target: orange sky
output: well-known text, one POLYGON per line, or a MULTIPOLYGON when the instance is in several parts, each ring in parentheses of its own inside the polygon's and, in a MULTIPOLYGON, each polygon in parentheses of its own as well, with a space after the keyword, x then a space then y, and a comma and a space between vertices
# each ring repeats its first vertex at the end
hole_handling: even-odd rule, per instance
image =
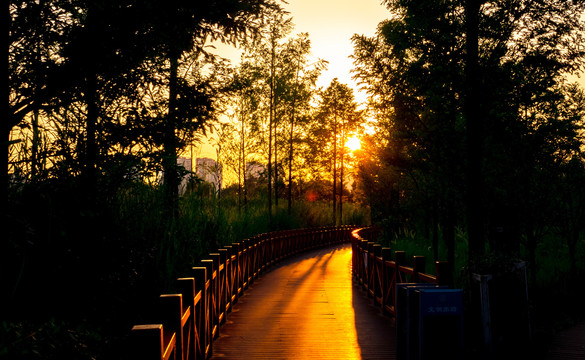
MULTIPOLYGON (((341 82, 357 88, 356 84, 352 79, 351 71, 353 67, 352 60, 348 58, 353 52, 351 37, 355 34, 374 35, 378 24, 389 17, 389 11, 377 0, 287 0, 288 4, 283 4, 284 9, 289 12, 295 25, 292 35, 304 32, 309 33, 313 57, 329 61, 328 70, 323 72, 318 82, 318 86, 327 87, 333 78, 337 77, 341 82)), ((241 52, 233 47, 220 44, 214 44, 217 48, 217 53, 231 60, 235 66, 239 61, 241 52)), ((200 149, 195 151, 194 157, 204 157, 215 158, 215 150, 207 144, 203 144, 200 149)), ((355 91, 357 102, 365 102, 365 94, 355 91)))
MULTIPOLYGON (((303 32, 309 33, 313 57, 329 61, 328 70, 324 72, 319 80, 318 85, 326 88, 333 78, 337 77, 343 83, 356 87, 350 72, 353 65, 349 57, 353 52, 351 37, 356 34, 374 35, 378 24, 389 16, 389 11, 377 0, 287 0, 288 4, 283 4, 284 9, 289 12, 293 20, 295 27, 292 34, 297 34, 303 32)), ((239 51, 233 48, 218 45, 218 53, 230 59, 235 66, 239 60, 239 51)), ((356 93, 357 101, 365 100, 365 95, 356 93)))
POLYGON ((284 6, 291 14, 296 25, 295 32, 308 32, 312 43, 312 52, 315 57, 329 61, 328 71, 320 77, 319 86, 328 86, 332 79, 336 77, 343 83, 355 87, 350 71, 354 67, 349 57, 353 52, 351 37, 356 34, 374 35, 378 24, 389 17, 389 11, 377 0, 289 0, 289 5, 284 6))
MULTIPOLYGON (((378 24, 389 17, 390 13, 385 6, 381 4, 381 0, 286 0, 289 4, 283 4, 284 9, 292 16, 295 27, 293 34, 308 32, 312 45, 312 52, 314 57, 329 61, 328 69, 320 77, 318 85, 326 88, 333 78, 337 77, 341 82, 349 85, 355 89, 356 85, 352 78, 351 70, 353 66, 350 56, 353 52, 351 37, 355 34, 374 35, 378 24)), ((218 53, 232 60, 233 65, 238 64, 240 51, 232 47, 218 46, 218 53)), ((578 81, 585 89, 585 75, 581 75, 580 79, 574 76, 568 78, 572 81, 578 81)), ((365 101, 365 94, 355 91, 356 99, 360 102, 365 101)))

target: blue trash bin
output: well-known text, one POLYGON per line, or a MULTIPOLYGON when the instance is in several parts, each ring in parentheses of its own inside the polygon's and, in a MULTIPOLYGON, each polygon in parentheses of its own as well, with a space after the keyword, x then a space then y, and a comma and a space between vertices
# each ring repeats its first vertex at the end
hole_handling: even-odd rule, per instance
POLYGON ((463 359, 464 344, 463 333, 463 293, 461 289, 418 288, 413 293, 411 306, 416 307, 415 323, 417 335, 412 338, 410 344, 417 354, 410 359, 463 359))
POLYGON ((425 283, 398 283, 396 286, 395 316, 396 328, 396 342, 397 360, 410 360, 418 358, 418 351, 417 347, 418 341, 418 308, 413 297, 415 291, 421 289, 447 289, 447 286, 425 283))

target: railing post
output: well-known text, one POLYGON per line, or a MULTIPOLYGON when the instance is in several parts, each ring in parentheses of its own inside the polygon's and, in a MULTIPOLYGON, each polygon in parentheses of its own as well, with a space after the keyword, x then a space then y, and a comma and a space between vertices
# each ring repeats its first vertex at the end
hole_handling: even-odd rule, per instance
POLYGON ((230 263, 229 250, 225 248, 218 249, 219 254, 220 268, 223 264, 223 273, 220 272, 220 284, 221 310, 224 315, 221 321, 223 325, 226 321, 227 314, 231 306, 230 275, 231 277, 230 268, 230 263))
POLYGON ((175 348, 176 337, 174 336, 170 338, 169 344, 165 344, 164 333, 162 324, 153 324, 151 325, 137 325, 133 326, 130 336, 129 342, 131 348, 129 356, 129 359, 152 360, 176 359, 176 350, 171 353, 166 352, 170 348, 175 348))
POLYGON ((395 255, 396 273, 395 275, 396 279, 395 283, 403 283, 404 279, 402 275, 402 270, 401 272, 400 267, 405 265, 406 259, 406 253, 403 251, 395 251, 395 255))
POLYGON ((225 316, 224 295, 224 280, 223 273, 221 269, 223 264, 222 265, 221 257, 220 253, 210 253, 209 255, 213 261, 213 265, 215 274, 215 295, 216 317, 216 325, 217 323, 216 334, 214 335, 214 339, 219 336, 220 325, 223 324, 225 316))
POLYGON ((453 285, 453 275, 451 272, 449 263, 445 261, 436 261, 435 265, 436 267, 436 274, 437 284, 440 285, 446 285, 452 287, 453 285))
POLYGON ((209 297, 209 308, 210 322, 209 322, 211 338, 209 340, 211 344, 218 334, 219 318, 219 310, 217 304, 217 272, 213 260, 206 259, 201 261, 202 265, 206 267, 207 271, 209 284, 209 288, 207 289, 209 297))
POLYGON ((227 274, 228 288, 227 294, 228 298, 229 312, 231 312, 234 305, 236 301, 235 292, 235 285, 236 279, 235 281, 236 260, 237 258, 234 253, 235 249, 232 245, 225 246, 229 266, 227 274))
POLYGON ((392 289, 390 289, 392 276, 390 272, 391 267, 387 266, 386 262, 392 260, 392 249, 385 247, 381 249, 382 255, 382 277, 383 275, 382 284, 382 305, 381 303, 382 310, 382 314, 386 315, 387 313, 386 306, 389 300, 393 302, 390 298, 392 293, 392 289))
POLYGON ((360 254, 362 257, 362 274, 361 278, 362 284, 362 288, 366 291, 368 286, 369 268, 369 262, 367 248, 367 240, 360 240, 359 244, 361 250, 360 254))
POLYGON ((209 300, 208 287, 209 282, 208 281, 209 276, 206 267, 193 267, 193 269, 195 280, 195 289, 201 292, 200 306, 200 310, 197 315, 199 317, 196 321, 199 327, 198 331, 199 337, 199 345, 197 348, 197 359, 205 359, 212 354, 211 322, 212 320, 212 305, 209 300))
POLYGON ((253 284, 254 281, 256 277, 257 271, 257 238, 251 238, 248 243, 249 247, 249 261, 250 267, 249 272, 250 270, 248 281, 249 285, 253 284))
POLYGON ((425 270, 426 260, 424 256, 414 256, 413 259, 413 273, 414 271, 413 278, 413 282, 418 282, 420 281, 418 273, 424 273, 425 270))
POLYGON ((184 317, 181 321, 182 325, 183 337, 183 357, 184 360, 195 360, 197 344, 196 343, 196 339, 198 335, 198 330, 196 326, 195 315, 196 317, 196 309, 195 296, 196 298, 195 282, 195 278, 179 278, 177 281, 177 285, 179 292, 182 296, 183 306, 186 312, 189 311, 187 318, 184 317), (187 340, 185 340, 185 329, 188 331, 186 336, 187 340))
POLYGON ((175 333, 175 355, 178 359, 176 360, 183 360, 183 335, 181 323, 182 315, 182 295, 178 294, 164 294, 160 296, 160 313, 163 326, 171 333, 175 333))
POLYGON ((235 289, 237 301, 241 293, 239 292, 243 290, 242 283, 243 285, 242 270, 242 262, 243 258, 242 247, 241 243, 232 243, 236 256, 235 267, 236 265, 235 289))
POLYGON ((275 263, 278 257, 276 251, 278 245, 274 238, 268 237, 267 238, 263 240, 264 244, 264 262, 267 268, 275 263))
MULTIPOLYGON (((383 279, 383 274, 382 276, 384 264, 381 258, 382 254, 382 246, 379 244, 375 244, 372 246, 373 252, 373 259, 375 267, 373 283, 373 290, 374 306, 377 302, 377 299, 381 297, 383 293, 383 287, 382 283, 383 279)), ((384 300, 380 299, 380 304, 382 304, 384 300)))
POLYGON ((375 257, 373 251, 374 242, 369 242, 368 240, 367 245, 368 268, 368 284, 367 282, 368 296, 373 298, 374 294, 374 289, 373 291, 374 283, 375 279, 374 279, 376 267, 375 257))
POLYGON ((357 275, 358 273, 357 269, 358 265, 357 248, 356 249, 357 239, 357 233, 356 236, 351 238, 352 254, 352 274, 359 282, 359 279, 357 275))
POLYGON ((248 288, 249 272, 250 265, 249 254, 249 240, 247 239, 243 239, 242 242, 242 267, 241 271, 242 277, 242 292, 246 289, 248 288))

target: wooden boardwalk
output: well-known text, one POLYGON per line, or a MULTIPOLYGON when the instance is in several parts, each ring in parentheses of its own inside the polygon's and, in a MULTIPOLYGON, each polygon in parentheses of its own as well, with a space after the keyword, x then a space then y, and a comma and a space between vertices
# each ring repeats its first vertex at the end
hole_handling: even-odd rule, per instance
POLYGON ((329 248, 314 250, 282 262, 258 279, 233 308, 225 326, 221 328, 220 337, 213 344, 213 359, 395 359, 395 332, 390 320, 381 316, 379 310, 375 309, 361 291, 352 284, 351 265, 351 244, 344 244, 329 248))
POLYGON ((546 359, 547 360, 585 360, 585 322, 581 322, 573 327, 558 334, 550 346, 546 359))

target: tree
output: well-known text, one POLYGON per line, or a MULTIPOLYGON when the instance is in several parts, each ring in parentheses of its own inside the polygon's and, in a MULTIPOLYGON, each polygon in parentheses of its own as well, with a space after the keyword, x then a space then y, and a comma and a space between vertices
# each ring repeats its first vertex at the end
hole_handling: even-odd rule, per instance
POLYGON ((252 3, 243 0, 200 3, 196 2, 176 4, 165 1, 154 3, 150 9, 148 21, 152 24, 155 32, 162 35, 158 40, 169 64, 169 91, 168 112, 164 135, 164 144, 165 154, 163 158, 165 185, 169 209, 172 213, 176 213, 176 203, 178 194, 177 154, 178 146, 175 133, 180 119, 177 118, 178 102, 180 98, 178 74, 179 63, 184 53, 196 48, 196 53, 200 53, 209 38, 232 44, 246 41, 251 35, 257 36, 262 24, 263 19, 268 12, 279 11, 279 7, 271 0, 256 1, 252 3))
POLYGON ((339 83, 338 79, 334 78, 328 88, 322 92, 318 112, 316 116, 317 121, 314 125, 312 132, 312 136, 314 140, 313 146, 323 153, 328 154, 332 173, 333 189, 332 194, 333 214, 332 218, 335 225, 343 221, 338 215, 339 209, 337 199, 339 194, 339 204, 342 204, 343 188, 344 190, 343 178, 339 178, 340 189, 338 193, 338 168, 343 169, 343 155, 348 132, 359 123, 362 121, 361 113, 357 109, 357 105, 354 98, 352 90, 347 85, 339 83), (341 156, 341 167, 338 166, 338 156, 341 156))
POLYGON ((287 137, 288 149, 288 212, 291 213, 292 207, 293 173, 295 154, 295 143, 298 143, 308 124, 308 116, 311 109, 311 101, 315 94, 315 87, 316 81, 322 70, 326 65, 326 61, 318 60, 312 64, 308 64, 309 56, 311 47, 308 33, 303 33, 294 38, 290 39, 285 46, 282 52, 279 60, 282 65, 282 70, 279 79, 283 99, 282 104, 282 117, 288 121, 288 133, 287 137))
MULTIPOLYGON (((578 20, 584 4, 551 0, 539 3, 518 1, 504 2, 478 1, 416 2, 398 0, 385 2, 395 16, 379 25, 378 35, 372 38, 354 36, 356 76, 374 98, 382 126, 391 126, 393 132, 386 143, 394 148, 386 151, 395 154, 386 158, 387 166, 396 166, 411 177, 415 185, 410 197, 428 198, 431 202, 427 208, 436 208, 444 214, 443 227, 451 230, 461 215, 454 212, 462 198, 466 199, 470 260, 483 253, 486 235, 493 236, 499 214, 519 214, 518 202, 510 203, 520 183, 514 170, 521 163, 518 158, 513 166, 507 145, 522 143, 518 137, 531 132, 534 125, 527 126, 522 117, 526 104, 550 104, 545 95, 564 74, 582 66, 582 25, 578 20), (457 177, 461 169, 465 169, 465 178, 457 177), (460 161, 460 154, 466 154, 466 164, 460 161), (558 16, 562 12, 568 16, 558 16)), ((519 237, 514 227, 505 226, 507 251, 511 251, 519 237)), ((492 250, 497 249, 499 241, 490 238, 492 250)), ((449 231, 445 239, 452 244, 453 232, 449 231)), ((449 261, 454 256, 450 249, 449 261)))
POLYGON ((247 171, 248 162, 251 158, 256 153, 260 143, 259 135, 261 126, 261 111, 260 107, 262 99, 262 75, 261 68, 253 64, 249 60, 243 58, 235 73, 231 90, 233 94, 231 107, 232 106, 234 110, 232 123, 230 124, 233 128, 231 135, 226 138, 230 155, 225 159, 231 162, 238 179, 238 196, 239 208, 246 207, 248 198, 247 171))

